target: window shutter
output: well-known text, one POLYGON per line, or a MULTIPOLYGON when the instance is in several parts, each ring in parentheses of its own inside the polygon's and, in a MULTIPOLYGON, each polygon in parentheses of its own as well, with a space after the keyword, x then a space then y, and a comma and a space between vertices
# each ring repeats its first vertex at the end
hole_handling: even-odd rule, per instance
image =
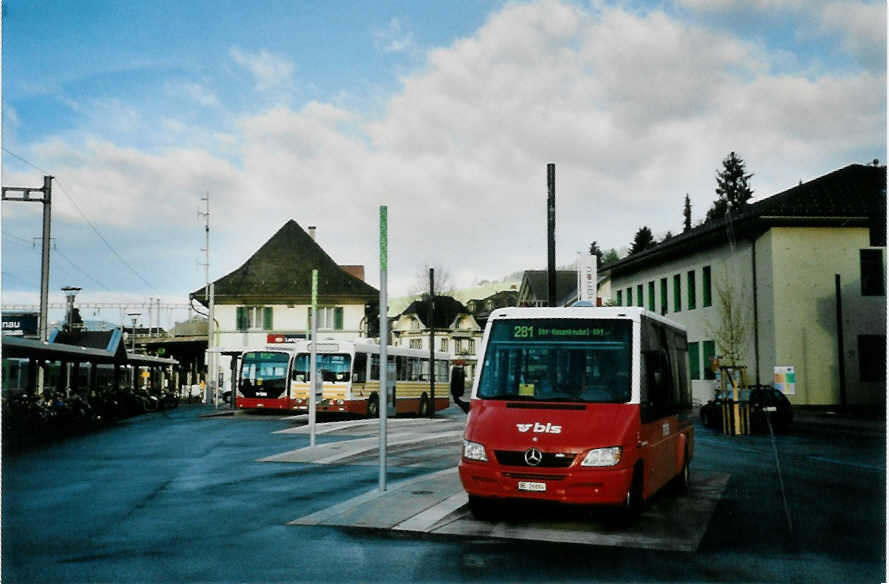
POLYGON ((272 307, 264 307, 263 312, 263 330, 273 330, 272 313, 272 307))
POLYGON ((312 328, 312 307, 310 306, 308 307, 307 308, 307 323, 306 328, 307 332, 310 332, 312 328))
POLYGON ((334 312, 334 330, 343 330, 343 307, 335 307, 334 312))
POLYGON ((246 330, 246 307, 240 306, 236 310, 236 328, 241 331, 246 330))

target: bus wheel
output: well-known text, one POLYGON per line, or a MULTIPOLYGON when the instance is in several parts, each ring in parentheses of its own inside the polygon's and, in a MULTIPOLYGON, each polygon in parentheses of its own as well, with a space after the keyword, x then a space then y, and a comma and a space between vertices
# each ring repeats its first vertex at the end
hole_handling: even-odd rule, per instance
POLYGON ((430 402, 428 397, 426 393, 423 393, 421 396, 419 401, 418 414, 419 417, 428 417, 430 410, 430 402))
POLYGON ((632 481, 627 493, 624 506, 624 513, 627 518, 633 518, 641 512, 642 504, 643 470, 639 464, 634 469, 632 481))
POLYGON ((690 472, 689 467, 688 452, 686 450, 682 469, 675 479, 675 484, 678 492, 682 494, 688 493, 690 472))
POLYGON ((375 418, 379 416, 379 404, 378 397, 375 393, 368 398, 367 407, 367 417, 371 418, 375 418))
POLYGON ((498 519, 500 510, 497 502, 487 498, 469 495, 469 507, 472 514, 476 519, 484 521, 490 521, 498 519))

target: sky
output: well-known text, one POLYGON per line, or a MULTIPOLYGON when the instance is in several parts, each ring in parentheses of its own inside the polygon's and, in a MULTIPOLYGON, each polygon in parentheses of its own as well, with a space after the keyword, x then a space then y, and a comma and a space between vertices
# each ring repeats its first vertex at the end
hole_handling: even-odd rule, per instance
MULTIPOLYGON (((715 174, 730 151, 744 159, 756 201, 855 162, 886 161, 886 4, 878 0, 716 0, 500 2, 495 0, 278 2, 174 1, 132 2, 5 0, 2 23, 2 185, 39 188, 45 174, 54 175, 50 302, 63 302, 62 286, 81 286, 78 302, 161 302, 185 305, 189 293, 205 283, 205 197, 210 201, 209 274, 212 281, 239 267, 288 220, 317 227, 318 242, 338 264, 364 264, 369 284, 379 287, 379 207, 388 206, 388 292, 395 297, 415 290, 426 265, 447 272, 458 288, 523 270, 546 268, 546 164, 556 164, 556 263, 567 266, 595 240, 603 250, 628 248, 639 226, 648 226, 656 236, 681 232, 684 197, 691 199, 693 222, 701 221, 715 198, 715 174)), ((2 206, 2 301, 5 306, 39 303, 41 205, 5 201, 2 206)), ((120 321, 124 309, 84 316, 120 321)))

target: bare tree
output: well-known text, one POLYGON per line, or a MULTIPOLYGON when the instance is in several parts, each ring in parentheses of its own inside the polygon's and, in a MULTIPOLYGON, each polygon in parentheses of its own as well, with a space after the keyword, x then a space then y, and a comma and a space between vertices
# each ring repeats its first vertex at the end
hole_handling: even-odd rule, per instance
POLYGON ((716 327, 711 326, 711 332, 718 348, 725 360, 726 364, 733 366, 738 365, 744 355, 749 332, 749 317, 741 299, 730 281, 726 278, 722 283, 716 285, 719 321, 716 327))
POLYGON ((418 269, 414 282, 411 288, 411 295, 419 297, 428 297, 430 285, 429 282, 429 269, 434 268, 434 289, 436 296, 441 295, 452 295, 455 290, 455 286, 450 271, 447 267, 424 264, 424 266, 418 269))

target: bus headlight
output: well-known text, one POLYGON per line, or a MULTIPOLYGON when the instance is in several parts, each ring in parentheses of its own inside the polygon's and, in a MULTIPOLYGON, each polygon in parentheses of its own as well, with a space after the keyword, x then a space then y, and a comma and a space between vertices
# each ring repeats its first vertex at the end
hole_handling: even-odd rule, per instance
POLYGON ((481 444, 463 439, 463 457, 469 460, 474 460, 487 462, 484 446, 481 444))
POLYGON ((592 467, 597 467, 614 466, 620 462, 622 453, 622 449, 619 445, 614 447, 600 448, 589 451, 581 463, 581 466, 592 467))

